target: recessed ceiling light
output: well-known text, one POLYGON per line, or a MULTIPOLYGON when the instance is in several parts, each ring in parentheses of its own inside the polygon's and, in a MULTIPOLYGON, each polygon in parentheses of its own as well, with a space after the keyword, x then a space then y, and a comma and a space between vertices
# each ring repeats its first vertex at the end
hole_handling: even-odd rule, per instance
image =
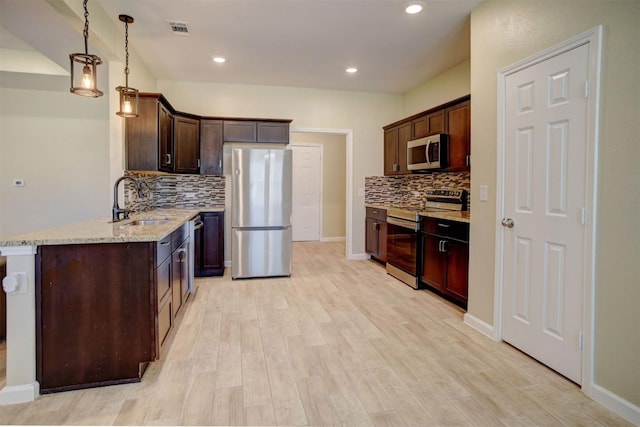
POLYGON ((422 11, 424 7, 424 3, 421 1, 412 1, 412 2, 405 4, 405 12, 409 14, 416 14, 422 11))
POLYGON ((217 63, 222 63, 226 62, 226 59, 224 57, 220 56, 214 56, 213 55, 212 60, 217 63))
POLYGON ((357 72, 359 70, 355 67, 349 67, 344 70, 348 73, 353 74, 357 72))

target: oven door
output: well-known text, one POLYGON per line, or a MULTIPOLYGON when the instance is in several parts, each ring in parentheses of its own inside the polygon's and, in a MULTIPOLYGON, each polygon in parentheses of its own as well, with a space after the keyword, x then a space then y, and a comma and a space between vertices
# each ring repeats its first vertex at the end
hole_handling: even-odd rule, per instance
POLYGON ((419 235, 418 232, 419 224, 415 222, 391 217, 387 217, 387 272, 397 278, 417 289, 418 239, 419 235))

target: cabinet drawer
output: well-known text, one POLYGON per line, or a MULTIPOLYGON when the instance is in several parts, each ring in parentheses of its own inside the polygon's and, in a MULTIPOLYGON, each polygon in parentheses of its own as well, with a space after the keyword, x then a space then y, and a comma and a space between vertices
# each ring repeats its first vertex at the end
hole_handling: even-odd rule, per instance
POLYGON ((172 243, 171 246, 173 251, 179 248, 182 243, 188 236, 188 222, 185 222, 184 224, 173 232, 171 236, 172 243))
POLYGON ((165 237, 156 243, 156 267, 163 263, 163 261, 167 259, 170 255, 172 251, 171 235, 165 237))
POLYGON ((421 224, 422 232, 455 239, 467 242, 469 241, 469 224, 461 222, 427 217, 422 217, 421 224))
POLYGON ((367 218, 371 218, 383 221, 386 221, 387 213, 386 209, 367 207, 366 210, 366 216, 367 218))

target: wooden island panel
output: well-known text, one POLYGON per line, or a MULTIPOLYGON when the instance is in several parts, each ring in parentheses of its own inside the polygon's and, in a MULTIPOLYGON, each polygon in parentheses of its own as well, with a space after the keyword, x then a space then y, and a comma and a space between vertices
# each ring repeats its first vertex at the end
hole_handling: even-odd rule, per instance
POLYGON ((39 247, 36 263, 37 267, 36 309, 37 322, 37 378, 43 393, 119 383, 139 381, 148 363, 156 359, 154 312, 156 308, 154 242, 136 242, 138 243, 58 245, 39 247))

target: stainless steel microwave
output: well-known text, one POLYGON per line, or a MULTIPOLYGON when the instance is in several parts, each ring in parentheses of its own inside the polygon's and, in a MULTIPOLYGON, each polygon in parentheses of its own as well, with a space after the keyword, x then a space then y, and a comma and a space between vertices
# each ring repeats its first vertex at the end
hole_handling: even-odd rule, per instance
POLYGON ((408 141, 407 146, 407 169, 411 171, 418 171, 443 168, 446 167, 447 151, 447 134, 437 134, 414 140, 408 141))

